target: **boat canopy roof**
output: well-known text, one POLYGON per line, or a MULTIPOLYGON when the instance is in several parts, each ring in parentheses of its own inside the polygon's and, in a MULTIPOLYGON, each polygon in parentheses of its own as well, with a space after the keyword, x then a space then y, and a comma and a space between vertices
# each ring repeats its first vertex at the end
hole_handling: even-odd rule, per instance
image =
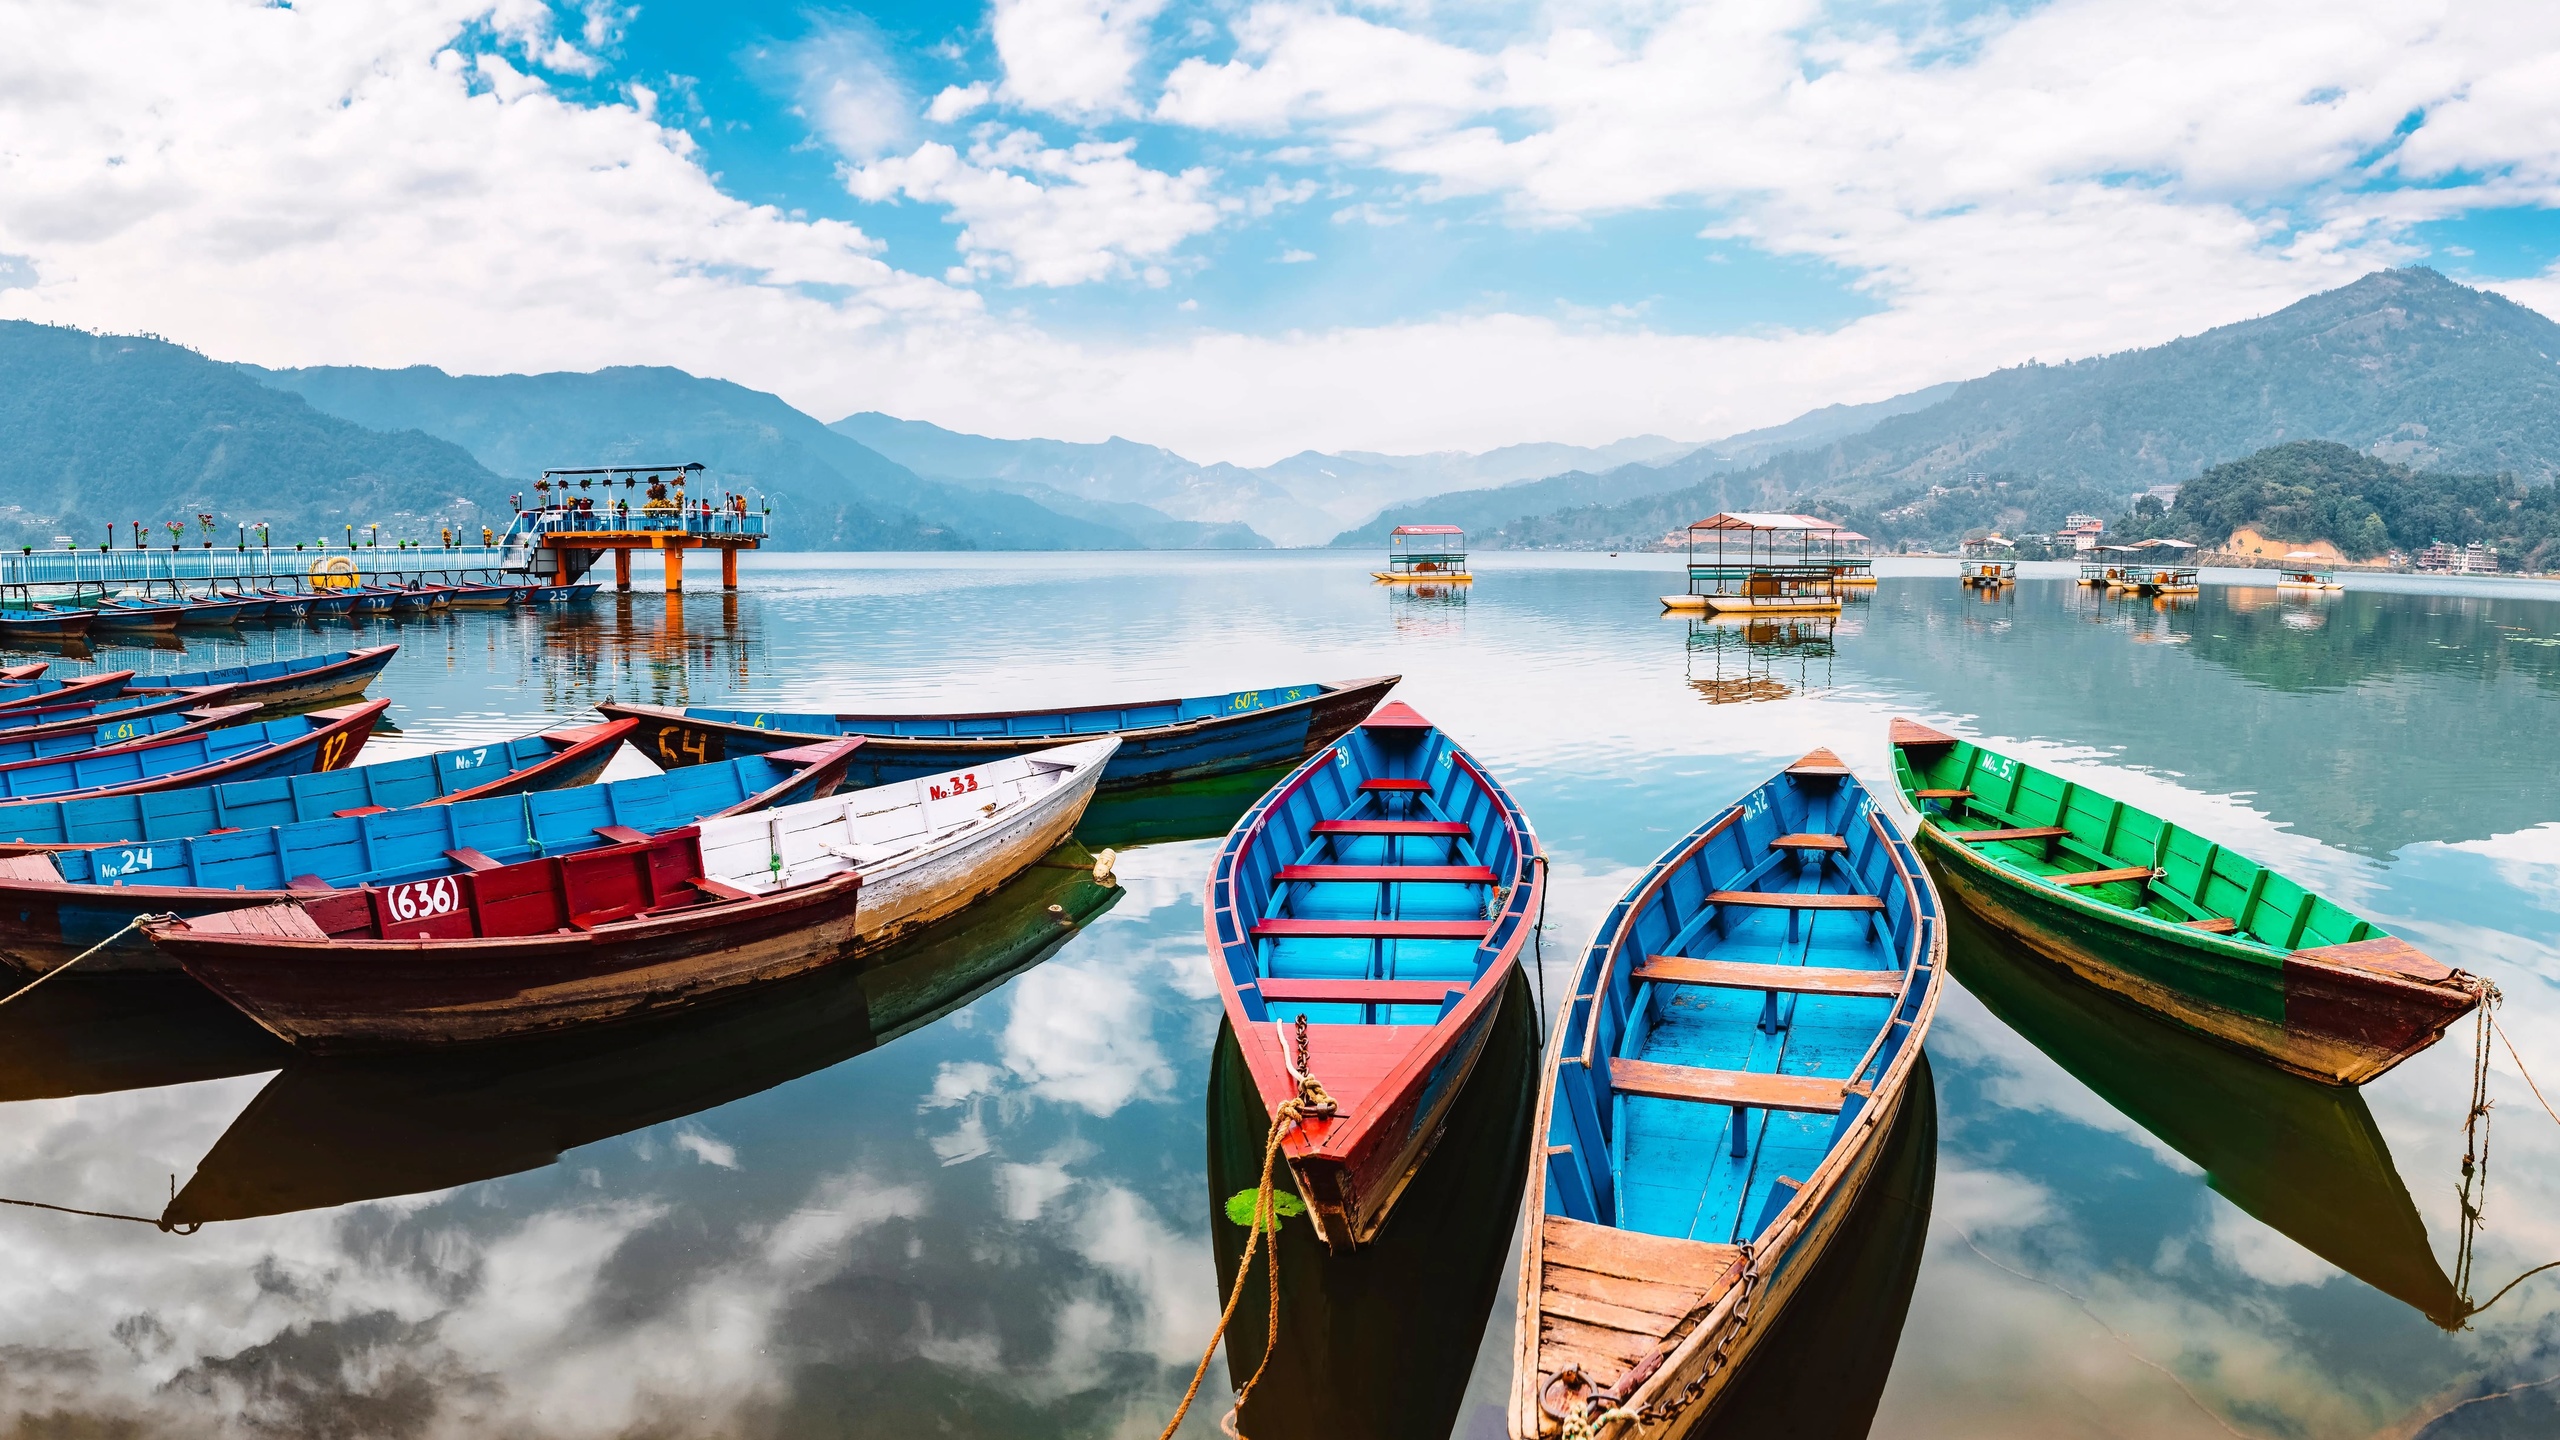
POLYGON ((1451 525, 1399 525, 1390 534, 1397 535, 1463 535, 1463 527, 1451 525))
POLYGON ((2169 549, 2190 550, 2198 548, 2194 542, 2165 538, 2155 538, 2139 542, 2128 548, 2137 550, 2165 548, 2169 549))
POLYGON ((670 473, 691 473, 704 471, 707 467, 701 462, 687 462, 679 464, 651 465, 623 465, 549 468, 542 472, 543 477, 593 475, 619 475, 649 472, 670 473))
POLYGON ((1722 512, 1693 523, 1689 530, 1749 530, 1826 532, 1837 538, 1849 538, 1850 533, 1841 525, 1809 515, 1775 512, 1722 512))

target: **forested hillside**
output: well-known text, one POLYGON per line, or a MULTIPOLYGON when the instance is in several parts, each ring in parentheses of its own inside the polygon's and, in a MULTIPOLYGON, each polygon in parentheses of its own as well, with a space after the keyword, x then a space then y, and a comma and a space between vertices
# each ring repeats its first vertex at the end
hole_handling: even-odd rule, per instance
POLYGON ((2469 475, 2415 471, 2331 442, 2295 442, 2206 470, 2179 490, 2175 505, 2158 514, 2129 514, 2110 528, 2127 537, 2166 535, 2214 545, 2244 526, 2265 535, 2295 541, 2327 540, 2353 559, 2373 558, 2395 548, 2410 554, 2434 542, 2495 544, 2507 568, 2545 569, 2560 563, 2560 486, 2523 484, 2511 475, 2469 475))
POLYGON ((386 538, 423 536, 448 523, 468 532, 508 522, 507 484, 460 447, 410 429, 379 432, 318 411, 299 397, 265 387, 235 368, 166 342, 22 322, 0 322, 0 432, 9 438, 9 465, 0 476, 0 540, 50 547, 57 533, 94 547, 114 524, 121 544, 130 544, 132 521, 144 521, 158 544, 169 544, 166 521, 186 522, 190 546, 204 538, 196 516, 211 513, 222 537, 233 537, 239 524, 270 524, 277 539, 342 538, 344 525, 383 524, 386 538))

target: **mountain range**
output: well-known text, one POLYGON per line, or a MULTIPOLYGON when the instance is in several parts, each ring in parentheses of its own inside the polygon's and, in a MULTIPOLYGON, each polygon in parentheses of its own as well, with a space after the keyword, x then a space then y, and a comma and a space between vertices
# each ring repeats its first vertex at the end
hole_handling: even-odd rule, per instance
POLYGON ((1828 406, 1781 425, 1699 444, 1646 435, 1596 447, 1528 443, 1475 454, 1302 453, 1259 468, 1200 462, 1126 438, 1094 443, 978 436, 865 410, 826 425, 771 394, 661 366, 529 375, 453 375, 430 367, 267 370, 225 363, 158 339, 0 321, 0 422, 9 425, 18 461, 0 481, 0 529, 34 545, 102 538, 105 524, 213 516, 220 527, 265 521, 294 536, 382 523, 393 536, 503 525, 509 501, 548 465, 704 462, 716 484, 772 497, 783 549, 1068 549, 1374 545, 1397 522, 1462 523, 1480 548, 1623 548, 1662 543, 1696 517, 1731 508, 1815 509, 1884 540, 1937 543, 1986 528, 2051 528, 2072 510, 2112 516, 2132 497, 2290 440, 2327 440, 2408 471, 2420 491, 2447 472, 2543 485, 2560 470, 2560 324, 2423 268, 2380 272, 2273 313, 2154 347, 2057 365, 2030 364, 1866 404, 1828 406))

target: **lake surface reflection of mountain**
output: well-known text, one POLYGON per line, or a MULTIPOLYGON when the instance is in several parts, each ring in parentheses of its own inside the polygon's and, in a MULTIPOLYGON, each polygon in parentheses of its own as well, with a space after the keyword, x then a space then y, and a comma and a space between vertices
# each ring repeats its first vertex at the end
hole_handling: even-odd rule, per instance
MULTIPOLYGON (((1069 849, 970 919, 883 963, 649 1032, 505 1054, 308 1063, 172 976, 70 977, 0 1012, 0 1197, 140 1217, 140 1222, 0 1206, 0 1424, 34 1434, 1153 1436, 1213 1330, 1243 1232, 1224 1211, 1266 1123, 1236 1090, 1200 942, 1199 887, 1216 837, 1273 775, 1097 807, 1079 840, 1119 849, 1115 888, 1069 849)), ((2309 602, 2217 585, 2186 605, 2127 604, 2036 574, 1990 599, 1896 569, 1837 621, 1711 628, 1658 611, 1677 570, 1659 557, 1482 557, 1465 591, 1409 597, 1371 585, 1363 556, 1291 554, 760 556, 741 595, 604 597, 572 614, 379 620, 54 657, 58 671, 231 663, 396 639, 384 756, 521 733, 601 700, 972 710, 1402 673, 1399 697, 1462 737, 1525 806, 1554 858, 1543 984, 1522 982, 1443 1145, 1371 1265, 1335 1270, 1285 1230, 1281 1343, 1244 1433, 1499 1437, 1511 1354, 1522 1138, 1549 1004, 1602 912, 1661 847, 1788 759, 1823 744, 1879 783, 1891 715, 1956 725, 2272 862, 2505 988, 2503 1026, 2549 1095, 2560 1089, 2560 604, 2530 588, 2357 591, 2309 602)), ((2131 1015, 1959 924, 1931 1059, 1934 1105, 1912 1107, 1851 1228, 1713 1417, 1711 1435, 2477 1437, 2560 1434, 2560 1277, 2538 1277, 2478 1315, 2466 1308, 2560 1250, 2560 1136, 2498 1050, 2490 1180, 2467 1299, 2456 1285, 2469 1026, 2360 1094, 2303 1086, 2131 1015)), ((1260 1357, 1259 1282, 1183 1433, 1209 1437, 1230 1400, 1225 1356, 1260 1357)))

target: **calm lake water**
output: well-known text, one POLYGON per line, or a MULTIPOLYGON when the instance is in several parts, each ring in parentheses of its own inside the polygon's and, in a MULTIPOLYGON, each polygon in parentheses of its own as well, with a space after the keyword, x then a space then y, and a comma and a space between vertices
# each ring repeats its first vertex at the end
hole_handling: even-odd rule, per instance
MULTIPOLYGON (((185 982, 73 976, 0 1013, 0 1197, 205 1223, 190 1235, 123 1221, 0 1206, 0 1433, 30 1435, 1155 1436, 1212 1329, 1241 1236, 1221 1202, 1248 1183, 1262 1118, 1241 1111, 1200 938, 1200 887, 1215 841, 1261 780, 1094 816, 1086 841, 1120 846, 1116 893, 1062 856, 957 930, 887 964, 650 1034, 505 1056, 326 1066, 294 1061, 185 982)), ((527 732, 609 698, 805 709, 994 709, 1401 673, 1399 696, 1462 738, 1524 804, 1555 860, 1543 993, 1553 998, 1607 903, 1668 843, 1798 753, 1829 745, 1881 787, 1889 716, 1955 725, 2267 860, 2504 988, 2506 1035, 2560 1104, 2560 599, 2520 586, 2374 588, 2308 601, 2222 585, 2175 609, 2107 599, 2052 577, 1979 599, 1943 575, 1891 575, 1838 621, 1738 629, 1661 616, 1652 597, 1679 584, 1663 557, 1486 557, 1470 593, 1390 594, 1350 554, 761 557, 742 595, 610 596, 571 616, 469 615, 277 631, 72 662, 169 669, 399 640, 403 650, 371 692, 397 701, 371 759, 527 732)), ((1721 1435, 2468 1437, 2560 1435, 2560 1271, 2464 1318, 2520 1271, 2560 1258, 2560 1131, 2499 1047, 2488 1193, 2462 1288, 2461 1174, 2471 1026, 2356 1095, 2295 1082, 2153 1025, 1960 928, 1949 992, 1928 1045, 1935 1105, 1915 1105, 1855 1226, 1721 1416, 1721 1435)), ((1254 1437, 1502 1435, 1520 1149, 1537 1060, 1525 983, 1442 1148, 1377 1254, 1336 1270, 1292 1251, 1272 1398, 1244 1417, 1254 1437)), ((1183 1433, 1211 1436, 1229 1395, 1221 1365, 1183 1433)))

